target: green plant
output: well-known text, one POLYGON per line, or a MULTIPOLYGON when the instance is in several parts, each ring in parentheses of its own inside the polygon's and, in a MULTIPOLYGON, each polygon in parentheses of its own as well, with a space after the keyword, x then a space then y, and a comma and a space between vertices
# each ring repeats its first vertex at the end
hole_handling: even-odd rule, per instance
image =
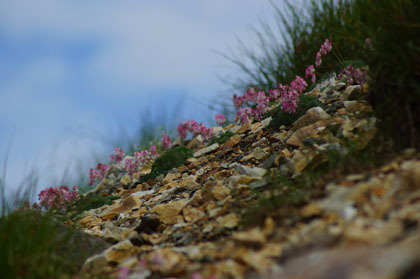
POLYGON ((85 195, 81 195, 79 200, 73 204, 71 208, 67 211, 69 211, 71 215, 69 217, 70 219, 74 219, 82 213, 89 210, 98 208, 104 205, 111 205, 113 200, 119 199, 119 197, 111 195, 104 197, 101 196, 97 194, 90 192, 92 193, 88 193, 85 195))
POLYGON ((420 11, 420 2, 413 0, 353 0, 336 2, 332 0, 317 1, 312 0, 305 10, 287 3, 287 8, 273 6, 279 28, 275 30, 263 21, 261 31, 253 29, 261 47, 257 52, 239 41, 239 52, 224 56, 236 66, 241 74, 239 78, 224 80, 235 91, 245 92, 248 88, 253 87, 257 90, 268 90, 275 87, 279 83, 288 83, 297 75, 302 74, 307 66, 312 64, 319 45, 328 37, 333 45, 333 55, 325 58, 317 73, 320 77, 325 73, 337 70, 335 66, 345 65, 348 60, 360 59, 368 65, 371 79, 369 100, 373 106, 375 113, 381 120, 381 131, 395 140, 397 150, 408 146, 420 146, 420 115, 417 110, 420 105, 420 19, 417 15, 420 11))
POLYGON ((57 248, 64 245, 70 236, 70 232, 62 234, 58 234, 59 226, 50 216, 39 212, 23 210, 15 210, 7 216, 0 217, 0 256, 0 267, 2 278, 40 278, 69 278, 76 271, 72 262, 67 259, 66 255, 55 252, 57 248))
POLYGON ((228 139, 234 135, 234 133, 230 131, 229 131, 224 132, 224 133, 217 137, 213 137, 213 138, 210 144, 218 143, 220 145, 225 143, 228 139))
POLYGON ((105 249, 109 246, 104 241, 63 225, 56 220, 54 216, 39 211, 18 209, 5 216, 0 217, 0 260, 1 279, 10 279, 18 278, 25 279, 34 279, 55 278, 59 279, 72 278, 77 274, 88 257, 105 249))
POLYGON ((185 146, 178 146, 170 149, 162 155, 156 159, 152 166, 152 169, 150 173, 140 178, 142 182, 144 182, 152 178, 159 176, 160 174, 164 174, 168 171, 173 168, 178 167, 184 163, 187 159, 193 156, 193 151, 185 146))
POLYGON ((265 114, 263 118, 272 117, 272 120, 269 127, 275 130, 279 129, 281 125, 289 126, 295 122, 298 118, 305 114, 307 110, 313 107, 318 107, 316 106, 324 107, 324 104, 319 101, 316 97, 305 95, 300 95, 300 102, 295 113, 287 113, 282 110, 279 106, 265 114))

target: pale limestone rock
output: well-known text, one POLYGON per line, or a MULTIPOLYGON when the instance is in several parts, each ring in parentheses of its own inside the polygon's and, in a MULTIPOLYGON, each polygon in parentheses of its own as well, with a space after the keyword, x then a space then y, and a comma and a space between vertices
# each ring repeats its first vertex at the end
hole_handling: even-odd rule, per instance
POLYGON ((186 203, 186 199, 181 199, 183 200, 174 201, 164 204, 159 204, 152 208, 151 213, 155 213, 157 214, 160 221, 166 225, 173 224, 177 223, 178 219, 178 214, 179 214, 186 203))
POLYGON ((227 229, 232 229, 238 226, 239 222, 239 219, 237 215, 233 213, 231 213, 224 216, 218 217, 216 220, 216 221, 220 227, 229 228, 227 229))
POLYGON ((252 177, 260 177, 264 176, 267 171, 265 169, 257 167, 250 167, 238 164, 234 164, 236 165, 234 166, 236 170, 240 174, 252 177))
POLYGON ((307 126, 316 122, 320 120, 329 119, 332 117, 326 113, 321 107, 315 107, 310 109, 307 112, 297 120, 295 121, 293 125, 292 130, 295 131, 303 127, 307 126))
POLYGON ((200 157, 204 155, 214 151, 218 149, 220 144, 216 143, 209 146, 199 150, 193 154, 194 158, 200 157))

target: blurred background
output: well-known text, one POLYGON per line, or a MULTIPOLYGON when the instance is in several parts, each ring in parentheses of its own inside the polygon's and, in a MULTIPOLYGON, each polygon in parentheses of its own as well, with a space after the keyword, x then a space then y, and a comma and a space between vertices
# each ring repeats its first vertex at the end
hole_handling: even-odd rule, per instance
POLYGON ((143 133, 152 131, 156 134, 166 131, 175 136, 174 130, 179 122, 193 119, 211 126, 215 114, 224 109, 216 103, 229 103, 232 94, 217 76, 228 78, 231 72, 228 61, 219 53, 228 53, 230 47, 235 46, 238 37, 247 46, 252 48, 257 43, 249 30, 263 19, 273 19, 273 6, 267 0, 213 1, 100 1, 11 0, 0 2, 0 157, 1 175, 9 191, 14 191, 22 187, 22 180, 36 179, 40 189, 61 184, 77 184, 97 161, 107 162, 114 146, 127 147, 140 141, 143 133))

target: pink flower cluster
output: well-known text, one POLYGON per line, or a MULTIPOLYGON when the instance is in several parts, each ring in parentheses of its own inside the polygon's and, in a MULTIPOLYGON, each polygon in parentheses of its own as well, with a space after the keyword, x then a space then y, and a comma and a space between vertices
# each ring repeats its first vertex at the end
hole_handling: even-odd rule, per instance
POLYGON ((250 88, 247 92, 245 92, 243 96, 238 96, 235 94, 234 93, 233 99, 236 110, 237 109, 241 107, 245 102, 248 107, 250 103, 256 103, 257 101, 258 96, 262 94, 261 93, 265 94, 265 92, 264 91, 260 91, 256 92, 254 88, 250 88))
POLYGON ((162 141, 161 143, 164 151, 165 151, 170 148, 172 144, 169 136, 165 133, 162 136, 162 141))
POLYGON ((316 67, 319 67, 322 63, 322 55, 325 55, 329 53, 332 49, 332 43, 327 39, 326 38, 324 44, 322 44, 320 49, 317 53, 316 55, 316 59, 315 63, 316 67))
POLYGON ((370 50, 370 51, 374 51, 375 49, 373 45, 373 39, 369 37, 368 36, 365 40, 364 48, 366 48, 370 50))
POLYGON ((53 210, 60 211, 64 213, 66 212, 68 206, 69 206, 76 201, 80 199, 78 191, 78 187, 75 185, 70 193, 68 186, 60 186, 56 188, 51 187, 44 190, 39 193, 38 197, 41 206, 48 210, 53 210))
MULTIPOLYGON (((332 43, 327 39, 325 39, 325 41, 321 46, 320 50, 318 51, 316 55, 316 59, 315 63, 316 67, 320 67, 322 63, 322 56, 328 54, 332 49, 332 43)), ((305 71, 305 78, 307 79, 311 79, 312 83, 314 83, 316 82, 316 78, 314 65, 311 65, 307 67, 305 71)))
POLYGON ((237 96, 236 94, 233 96, 234 100, 235 107, 238 108, 244 104, 245 104, 249 107, 241 108, 237 114, 235 119, 238 120, 238 118, 242 124, 248 122, 250 117, 255 117, 253 118, 257 120, 261 120, 261 116, 266 113, 270 104, 270 96, 274 96, 272 95, 268 96, 264 91, 257 91, 256 92, 254 88, 250 88, 243 96, 237 96), (251 102, 255 104, 255 108, 251 108, 250 106, 251 102))
POLYGON ((215 120, 218 125, 220 125, 224 124, 226 120, 225 115, 221 114, 216 114, 215 116, 215 120))
POLYGON ((124 166, 129 175, 131 175, 141 166, 147 163, 150 163, 158 154, 157 149, 155 145, 151 145, 149 149, 150 150, 142 150, 138 152, 134 152, 134 161, 131 159, 127 158, 124 162, 124 166))
POLYGON ((185 139, 188 131, 194 134, 195 135, 201 135, 204 139, 205 140, 210 140, 213 134, 213 132, 212 128, 209 128, 205 127, 204 122, 199 124, 195 121, 193 120, 189 120, 191 121, 184 122, 179 124, 177 128, 178 134, 179 134, 181 138, 185 139))
POLYGON ((242 105, 245 103, 249 105, 249 103, 254 102, 255 104, 255 108, 251 108, 250 106, 244 108, 240 108, 236 116, 236 120, 239 120, 243 124, 249 121, 252 116, 255 120, 260 121, 263 114, 267 112, 271 101, 281 101, 282 110, 289 113, 295 112, 299 101, 299 96, 306 90, 307 84, 305 80, 301 76, 296 76, 296 78, 288 85, 279 84, 277 88, 269 90, 268 95, 263 91, 259 91, 257 92, 252 88, 246 92, 243 96, 239 96, 234 95, 234 102, 236 107, 238 104, 242 105))
POLYGON ((118 147, 115 147, 114 150, 114 154, 111 154, 110 157, 110 162, 111 164, 115 162, 116 163, 120 162, 123 159, 125 155, 124 150, 118 147))
POLYGON ((315 83, 316 81, 315 69, 313 65, 311 65, 307 67, 305 73, 305 78, 307 79, 311 79, 312 83, 315 83))
POLYGON ((366 73, 359 68, 355 68, 352 66, 348 65, 347 67, 341 70, 338 76, 339 81, 340 80, 345 80, 349 85, 358 84, 363 86, 366 80, 366 73))
POLYGON ((98 181, 101 181, 104 177, 106 172, 108 171, 109 167, 108 165, 100 163, 99 162, 94 170, 92 167, 89 171, 89 185, 93 185, 94 184, 98 181))

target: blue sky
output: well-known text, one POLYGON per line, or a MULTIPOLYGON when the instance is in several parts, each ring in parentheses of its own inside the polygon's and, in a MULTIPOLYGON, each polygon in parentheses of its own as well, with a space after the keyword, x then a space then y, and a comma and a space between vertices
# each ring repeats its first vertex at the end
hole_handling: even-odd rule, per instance
POLYGON ((0 6, 0 163, 3 159, 9 140, 13 135, 9 161, 7 183, 12 189, 34 165, 43 175, 40 187, 47 187, 53 177, 58 177, 65 168, 81 158, 87 170, 94 161, 93 152, 110 154, 113 148, 103 142, 103 138, 117 138, 120 126, 135 130, 141 121, 138 117, 147 117, 141 112, 149 111, 152 118, 157 119, 163 115, 173 122, 192 119, 207 122, 214 114, 192 99, 209 101, 220 97, 226 86, 219 81, 216 75, 234 75, 229 68, 231 64, 213 51, 228 52, 228 46, 235 48, 237 36, 250 46, 257 46, 249 32, 250 26, 258 26, 259 18, 272 18, 273 12, 268 0, 212 0, 142 1, 36 0, 2 0, 0 6))

